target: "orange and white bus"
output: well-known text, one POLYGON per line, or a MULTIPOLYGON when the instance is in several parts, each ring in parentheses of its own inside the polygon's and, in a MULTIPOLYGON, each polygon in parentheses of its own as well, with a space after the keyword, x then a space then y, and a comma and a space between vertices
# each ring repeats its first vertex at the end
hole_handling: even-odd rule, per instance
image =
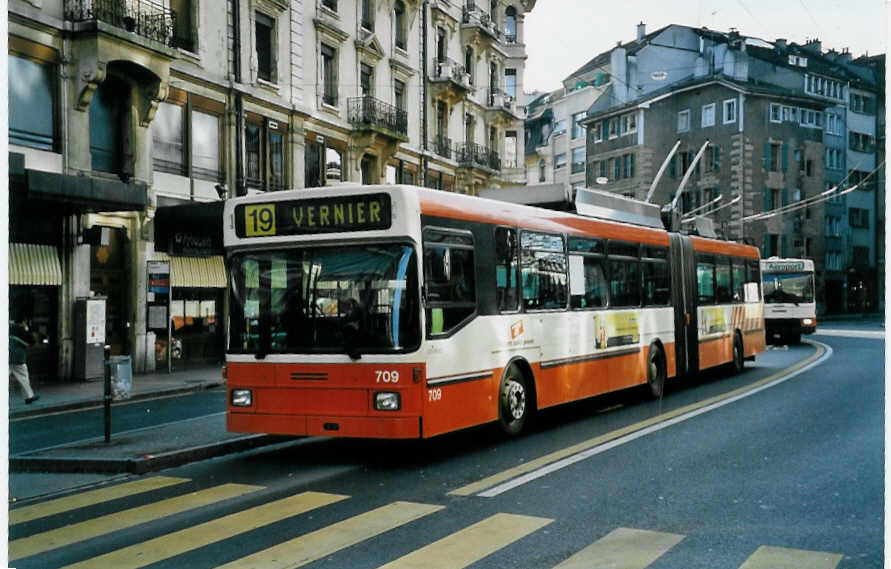
POLYGON ((746 245, 672 233, 665 230, 409 186, 338 186, 331 188, 284 191, 227 200, 224 213, 224 237, 230 279, 227 428, 233 432, 383 438, 425 438, 484 423, 499 422, 507 433, 518 433, 535 410, 647 383, 655 396, 661 396, 666 379, 726 364, 738 370, 765 347, 758 250, 746 245))

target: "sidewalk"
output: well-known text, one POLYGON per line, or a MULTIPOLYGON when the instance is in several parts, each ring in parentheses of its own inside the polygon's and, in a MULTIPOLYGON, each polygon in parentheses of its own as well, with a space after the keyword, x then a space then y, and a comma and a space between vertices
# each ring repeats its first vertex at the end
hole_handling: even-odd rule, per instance
MULTIPOLYGON (((230 433, 226 429, 224 408, 219 413, 121 433, 113 433, 109 444, 101 437, 9 456, 9 472, 124 473, 143 473, 282 441, 282 437, 230 433)), ((9 415, 10 421, 51 413, 102 406, 104 402, 104 385, 102 381, 44 385, 36 387, 41 399, 27 406, 17 390, 10 393, 9 415)), ((112 414, 115 405, 147 399, 214 388, 224 385, 220 366, 172 372, 133 375, 130 399, 112 403, 112 414)))

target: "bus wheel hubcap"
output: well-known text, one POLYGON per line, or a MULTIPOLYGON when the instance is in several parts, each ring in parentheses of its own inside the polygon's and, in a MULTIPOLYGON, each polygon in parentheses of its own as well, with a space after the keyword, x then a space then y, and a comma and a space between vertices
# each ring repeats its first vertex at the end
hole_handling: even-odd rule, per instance
POLYGON ((516 381, 511 380, 506 383, 504 394, 505 404, 511 415, 514 420, 518 420, 522 418, 525 412, 526 402, 524 387, 516 381))

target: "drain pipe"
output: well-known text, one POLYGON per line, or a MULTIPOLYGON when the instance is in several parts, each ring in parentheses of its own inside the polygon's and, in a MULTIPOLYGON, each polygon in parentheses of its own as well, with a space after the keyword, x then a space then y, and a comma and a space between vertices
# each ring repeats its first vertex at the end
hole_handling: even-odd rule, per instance
POLYGON ((421 127, 422 145, 422 151, 421 164, 423 180, 422 184, 426 187, 427 177, 428 127, 428 21, 428 0, 424 0, 421 7, 422 11, 422 24, 421 28, 422 42, 422 63, 421 67, 422 75, 421 81, 422 87, 422 123, 421 127))
POLYGON ((236 180, 235 185, 235 196, 241 196, 246 195, 246 188, 244 172, 244 104, 240 86, 242 82, 240 12, 240 0, 232 0, 233 26, 233 69, 235 88, 235 140, 236 144, 235 171, 236 180))

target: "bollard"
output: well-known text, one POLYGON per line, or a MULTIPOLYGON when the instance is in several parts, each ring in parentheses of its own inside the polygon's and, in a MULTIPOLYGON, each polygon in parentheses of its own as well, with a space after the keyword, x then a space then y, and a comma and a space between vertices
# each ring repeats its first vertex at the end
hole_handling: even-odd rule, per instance
POLYGON ((104 345, 104 425, 105 429, 104 431, 105 443, 109 443, 111 435, 111 402, 112 398, 110 360, 110 345, 104 345))

